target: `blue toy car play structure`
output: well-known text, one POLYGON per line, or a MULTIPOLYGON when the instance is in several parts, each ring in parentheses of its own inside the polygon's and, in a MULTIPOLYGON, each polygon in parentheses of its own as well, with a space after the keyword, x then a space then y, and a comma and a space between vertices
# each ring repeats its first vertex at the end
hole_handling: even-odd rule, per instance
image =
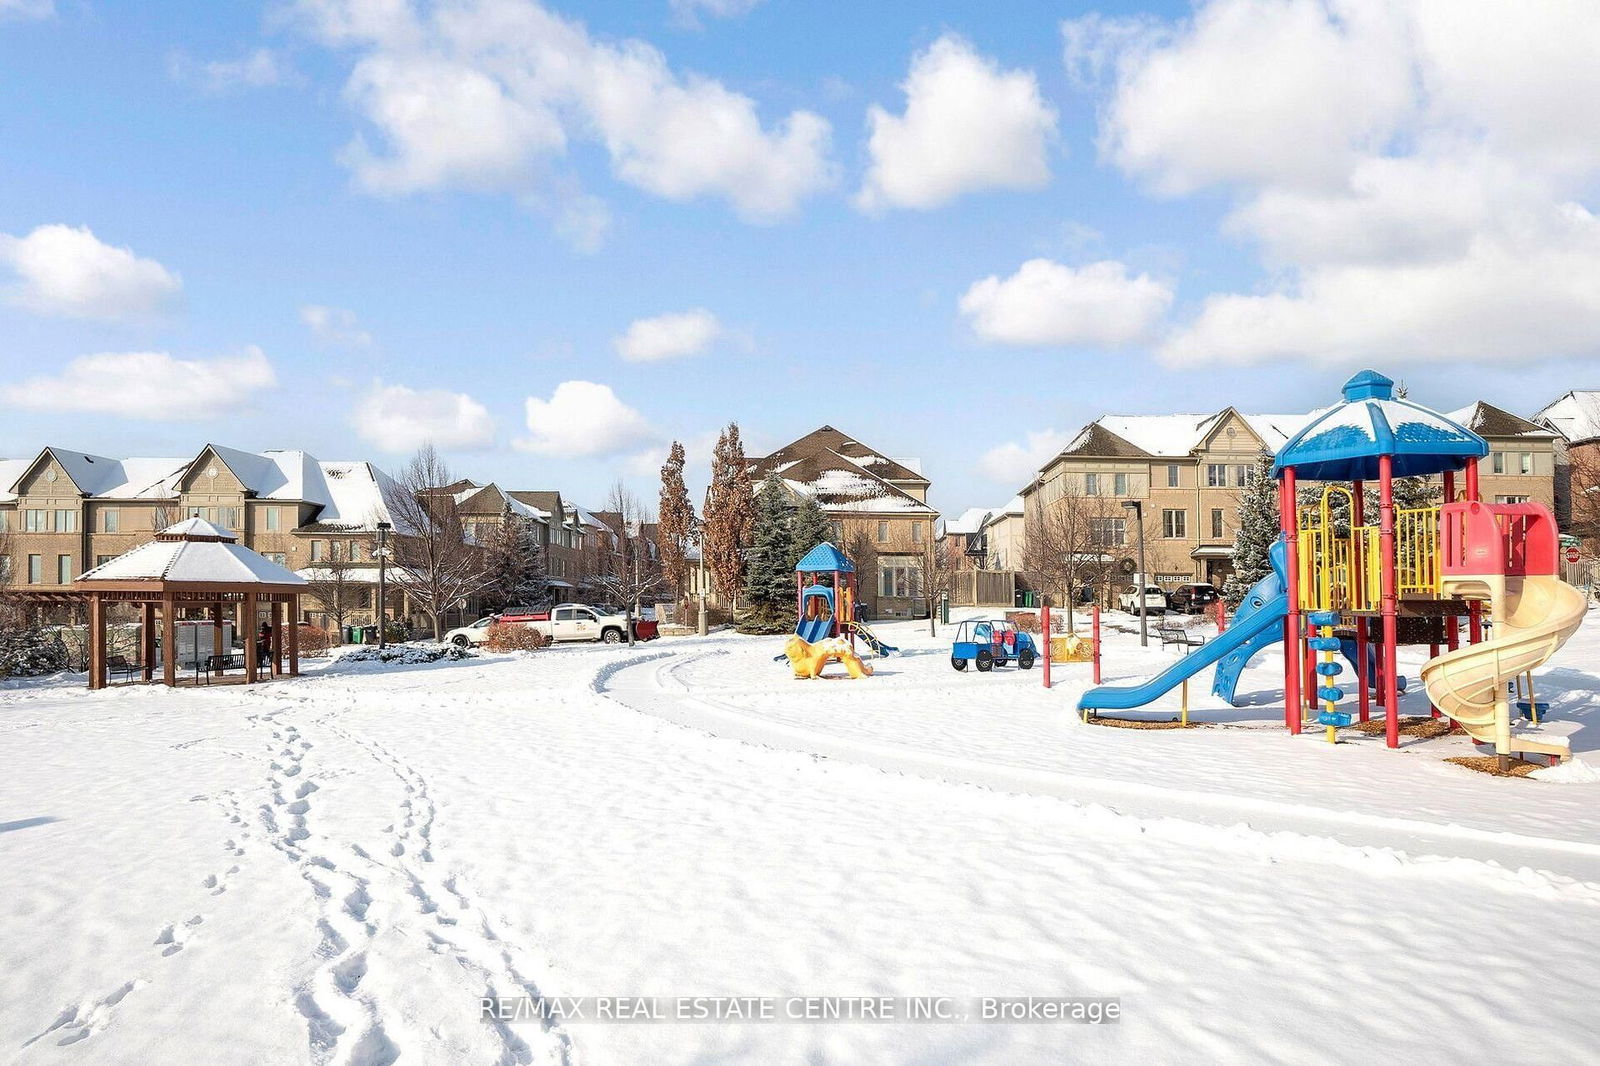
POLYGON ((1031 669, 1038 657, 1037 646, 1030 634, 1019 631, 1013 622, 999 620, 980 620, 960 623, 951 652, 951 665, 958 671, 966 670, 968 663, 973 663, 979 672, 987 672, 998 666, 1005 666, 1014 661, 1023 670, 1031 669))

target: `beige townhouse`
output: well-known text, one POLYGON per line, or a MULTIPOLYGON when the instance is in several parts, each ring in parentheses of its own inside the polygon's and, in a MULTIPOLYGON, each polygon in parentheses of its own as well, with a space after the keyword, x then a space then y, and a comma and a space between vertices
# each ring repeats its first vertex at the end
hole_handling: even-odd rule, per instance
MULTIPOLYGON (((1141 524, 1150 579, 1165 588, 1199 580, 1221 586, 1232 569, 1232 550, 1240 497, 1259 458, 1280 449, 1309 418, 1307 414, 1247 414, 1230 407, 1211 414, 1107 415, 1086 426, 1021 492, 1026 515, 1011 555, 1025 558, 1032 540, 1064 524, 1083 530, 1082 541, 1069 546, 1125 576, 1132 574, 1141 524), (1070 510, 1078 521, 1047 526, 1049 514, 1058 516, 1070 510)), ((1483 401, 1448 415, 1487 439, 1491 452, 1480 464, 1480 494, 1490 502, 1554 501, 1555 433, 1483 401)))
POLYGON ((862 608, 873 618, 925 617, 929 609, 926 576, 932 560, 938 512, 926 502, 931 483, 921 472, 919 460, 888 457, 826 424, 767 456, 749 460, 748 473, 757 488, 769 473, 776 473, 792 493, 814 496, 833 524, 835 544, 847 553, 855 566, 862 608))
POLYGON ((1537 423, 1555 432, 1556 502, 1558 516, 1564 528, 1585 541, 1591 555, 1600 550, 1600 390, 1574 390, 1545 406, 1533 417, 1537 423))
MULTIPOLYGON (((372 464, 361 461, 326 462, 301 451, 273 450, 255 453, 208 443, 196 456, 161 458, 113 458, 52 446, 30 459, 0 460, 0 527, 10 547, 0 564, 9 583, 20 591, 58 591, 83 572, 146 542, 154 532, 195 515, 239 535, 240 543, 305 576, 333 562, 346 564, 369 621, 374 605, 368 582, 360 571, 377 569, 372 555, 378 523, 391 521, 384 495, 390 480, 372 464)), ((317 613, 314 596, 301 602, 308 621, 317 613)))

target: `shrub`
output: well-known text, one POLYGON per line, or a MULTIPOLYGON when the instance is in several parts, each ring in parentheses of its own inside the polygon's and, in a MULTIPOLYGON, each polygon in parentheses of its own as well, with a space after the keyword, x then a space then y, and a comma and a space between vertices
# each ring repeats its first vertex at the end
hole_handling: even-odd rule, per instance
POLYGON ((792 631, 795 626, 795 610, 791 602, 778 605, 769 604, 750 606, 740 610, 735 619, 737 631, 742 634, 761 635, 771 635, 792 631))
POLYGON ((1039 615, 1031 612, 1007 612, 1005 618, 1015 624, 1018 630, 1025 633, 1038 634, 1041 629, 1039 615))
POLYGON ((489 626, 486 635, 485 645, 488 650, 494 652, 534 651, 545 647, 551 642, 544 632, 525 624, 496 622, 489 626))
POLYGON ((470 649, 448 644, 400 644, 387 646, 381 649, 375 645, 358 646, 344 654, 338 659, 338 663, 374 663, 412 665, 428 664, 440 661, 457 661, 476 657, 476 653, 470 649))
POLYGON ((320 655, 328 651, 335 643, 333 634, 326 630, 310 626, 300 626, 298 633, 298 642, 300 651, 303 656, 313 656, 320 655))
POLYGON ((0 677, 33 677, 58 672, 67 668, 69 660, 67 649, 57 634, 39 628, 0 628, 0 677))

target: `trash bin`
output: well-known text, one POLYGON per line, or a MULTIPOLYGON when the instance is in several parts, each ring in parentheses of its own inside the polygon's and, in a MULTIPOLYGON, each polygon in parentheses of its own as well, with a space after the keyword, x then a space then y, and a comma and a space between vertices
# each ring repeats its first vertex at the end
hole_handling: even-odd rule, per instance
POLYGON ((370 625, 361 627, 362 644, 375 644, 378 642, 378 631, 377 626, 370 625))
POLYGON ((949 625, 949 597, 948 593, 943 593, 940 599, 940 624, 949 625))
POLYGON ((1020 608, 1027 606, 1026 600, 1027 596, 1026 592, 1022 590, 1017 590, 1014 595, 1014 606, 1020 608))

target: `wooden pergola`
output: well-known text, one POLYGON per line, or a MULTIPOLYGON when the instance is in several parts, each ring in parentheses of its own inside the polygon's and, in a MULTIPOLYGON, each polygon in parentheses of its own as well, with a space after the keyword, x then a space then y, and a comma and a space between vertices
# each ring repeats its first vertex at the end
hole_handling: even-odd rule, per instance
POLYGON ((137 605, 140 615, 140 672, 145 683, 155 680, 157 611, 160 615, 161 682, 172 687, 178 683, 177 636, 179 611, 202 610, 212 622, 214 656, 227 656, 231 650, 223 647, 224 614, 237 612, 236 633, 243 639, 243 682, 261 681, 264 666, 269 677, 299 676, 299 597, 306 589, 305 579, 239 544, 232 534, 194 517, 160 532, 148 543, 91 570, 74 581, 71 592, 54 594, 87 604, 89 636, 89 688, 102 689, 108 684, 107 628, 109 607, 116 604, 137 605), (261 663, 254 628, 262 606, 268 610, 271 639, 266 662, 261 663))

